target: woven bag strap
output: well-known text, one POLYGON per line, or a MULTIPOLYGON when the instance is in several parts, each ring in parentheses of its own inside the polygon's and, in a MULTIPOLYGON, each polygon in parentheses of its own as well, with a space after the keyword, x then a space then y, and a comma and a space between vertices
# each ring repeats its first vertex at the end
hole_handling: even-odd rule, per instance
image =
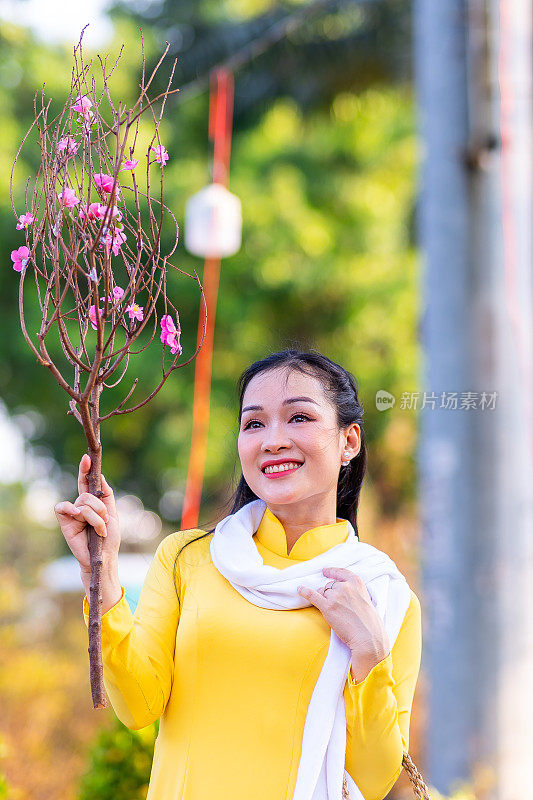
MULTIPOLYGON (((413 785, 413 789, 415 796, 421 800, 431 800, 428 789, 423 779, 422 775, 414 763, 408 752, 404 751, 403 755, 402 766, 406 771, 413 785)), ((346 774, 343 777, 342 800, 351 800, 350 797, 346 779, 346 774)))

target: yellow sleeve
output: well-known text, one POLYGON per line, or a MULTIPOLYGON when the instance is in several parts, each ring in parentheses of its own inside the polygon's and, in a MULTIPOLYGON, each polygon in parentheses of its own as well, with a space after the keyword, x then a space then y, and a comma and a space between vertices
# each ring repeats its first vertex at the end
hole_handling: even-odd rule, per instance
POLYGON ((411 601, 391 652, 370 671, 363 681, 356 683, 349 670, 344 692, 347 722, 346 768, 366 800, 383 800, 401 774, 403 753, 409 746, 409 727, 413 697, 421 663, 422 633, 421 606, 418 597, 411 590, 411 601))
MULTIPOLYGON (((102 652, 104 684, 111 704, 117 716, 124 725, 135 730, 146 727, 162 715, 170 695, 173 672, 175 644, 179 614, 179 605, 173 578, 174 561, 178 550, 178 534, 167 535, 158 546, 143 584, 137 606, 133 615, 125 596, 123 586, 121 599, 102 616, 102 652)), ((85 595, 83 602, 83 615, 88 628, 89 602, 85 595)), ((176 585, 180 591, 179 560, 176 570, 176 585)))

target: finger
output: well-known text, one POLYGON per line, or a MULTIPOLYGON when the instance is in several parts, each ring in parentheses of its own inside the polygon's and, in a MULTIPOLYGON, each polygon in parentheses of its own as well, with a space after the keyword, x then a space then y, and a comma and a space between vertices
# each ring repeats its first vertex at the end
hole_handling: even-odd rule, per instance
POLYGON ((103 494, 101 499, 105 505, 109 513, 115 515, 117 514, 116 509, 115 499, 113 491, 111 487, 108 483, 104 475, 101 473, 101 489, 103 494))
POLYGON ((323 574, 339 581, 352 581, 359 592, 367 602, 374 604, 370 593, 363 578, 359 575, 351 570, 349 570, 344 568, 331 567, 323 569, 323 574))
POLYGON ((78 481, 78 493, 81 494, 89 490, 88 479, 88 474, 90 470, 91 464, 91 460, 89 454, 83 454, 79 464, 78 481))
POLYGON ((85 505, 89 506, 98 514, 107 521, 109 517, 109 513, 107 507, 102 499, 97 498, 96 496, 89 492, 85 492, 76 499, 75 504, 79 507, 85 505))
POLYGON ((322 570, 324 575, 330 578, 341 581, 351 580, 355 577, 355 573, 349 569, 336 567, 327 567, 322 570))
POLYGON ((84 505, 83 504, 81 516, 93 527, 98 534, 105 537, 107 535, 106 526, 104 521, 101 516, 94 511, 90 506, 84 505))
POLYGON ((57 504, 54 508, 56 515, 62 514, 66 514, 70 516, 76 516, 80 514, 82 510, 81 508, 76 506, 68 501, 64 501, 57 504))
POLYGON ((327 606, 327 598, 320 593, 309 587, 303 586, 298 586, 297 590, 299 594, 307 599, 321 611, 325 610, 327 606))
POLYGON ((363 578, 359 575, 351 570, 345 568, 329 567, 322 570, 324 575, 335 579, 339 581, 354 581, 357 587, 362 594, 362 595, 366 600, 374 605, 371 594, 370 593, 363 578))

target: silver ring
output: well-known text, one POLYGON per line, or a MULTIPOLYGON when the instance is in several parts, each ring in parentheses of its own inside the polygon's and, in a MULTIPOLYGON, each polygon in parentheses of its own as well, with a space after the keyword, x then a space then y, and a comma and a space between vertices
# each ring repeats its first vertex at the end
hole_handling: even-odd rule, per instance
POLYGON ((329 585, 325 586, 323 590, 323 595, 325 592, 325 591, 332 588, 335 582, 337 582, 336 579, 329 585))

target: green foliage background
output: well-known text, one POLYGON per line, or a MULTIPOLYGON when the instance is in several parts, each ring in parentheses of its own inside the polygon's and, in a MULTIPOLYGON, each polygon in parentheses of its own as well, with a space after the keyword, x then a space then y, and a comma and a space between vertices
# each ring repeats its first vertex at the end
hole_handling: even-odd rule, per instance
MULTIPOLYGON (((253 359, 292 344, 317 348, 355 373, 365 409, 370 453, 368 484, 374 485, 381 510, 392 513, 412 498, 414 426, 407 412, 377 412, 373 398, 380 387, 396 394, 416 388, 418 354, 416 337, 417 277, 413 230, 416 154, 412 90, 407 80, 334 93, 331 101, 303 109, 291 96, 281 96, 259 105, 234 131, 230 187, 242 200, 244 215, 243 247, 237 255, 223 261, 216 321, 209 446, 202 515, 206 521, 216 515, 232 490, 232 479, 239 474, 236 458, 236 378, 253 359), (387 440, 386 431, 396 417, 400 441, 387 440)), ((24 242, 9 205, 8 184, 12 160, 32 116, 33 93, 44 83, 56 106, 64 101, 71 61, 68 47, 51 49, 36 43, 26 31, 1 24, 0 114, 3 136, 0 145, 0 226, 4 265, 0 287, 3 368, 0 373, 0 395, 13 411, 34 406, 42 412, 46 426, 39 439, 62 465, 75 469, 86 444, 80 427, 67 413, 67 398, 46 369, 37 364, 19 331, 17 302, 18 276, 10 267, 9 251, 24 242)), ((188 463, 194 367, 193 363, 174 373, 161 392, 143 410, 103 423, 103 470, 114 485, 141 496, 145 504, 157 510, 160 497, 167 489, 183 490, 188 463)), ((171 104, 161 133, 171 157, 165 169, 166 201, 182 225, 186 199, 209 181, 206 94, 171 104)), ((112 83, 112 93, 126 102, 133 101, 140 53, 138 28, 121 13, 116 17, 116 40, 109 49, 115 56, 122 41, 127 45, 112 83)), ((141 381, 132 399, 144 397, 156 385, 161 357, 155 344, 132 361, 120 388, 103 396, 102 407, 109 410, 123 397, 136 375, 141 381)), ((194 282, 171 274, 168 290, 181 314, 185 360, 194 350, 200 297, 194 282)), ((28 140, 16 169, 17 213, 22 213, 25 180, 35 169, 37 156, 35 140, 28 140)), ((203 264, 184 250, 182 241, 172 263, 201 275, 203 264)), ((159 53, 157 34, 144 29, 150 59, 159 53)), ((28 284, 25 301, 30 319, 36 319, 38 308, 28 284)), ((165 522, 174 528, 181 514, 178 505, 165 522)), ((58 342, 49 349, 62 359, 58 342)))
POLYGON ((146 797, 153 756, 154 744, 159 728, 159 722, 137 731, 129 730, 116 718, 110 727, 100 731, 89 753, 87 771, 81 778, 78 796, 78 800, 142 800, 146 797))

